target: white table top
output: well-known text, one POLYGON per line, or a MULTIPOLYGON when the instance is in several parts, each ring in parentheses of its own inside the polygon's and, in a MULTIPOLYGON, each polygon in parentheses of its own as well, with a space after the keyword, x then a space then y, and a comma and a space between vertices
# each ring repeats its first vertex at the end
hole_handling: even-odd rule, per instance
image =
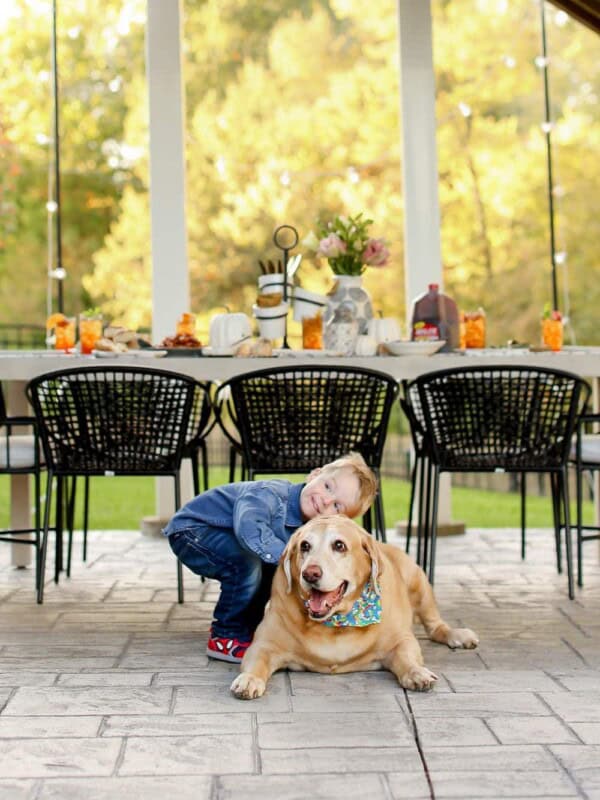
POLYGON ((241 373, 270 367, 315 364, 365 367, 387 373, 398 380, 414 378, 423 373, 439 369, 470 365, 527 365, 563 369, 588 378, 600 378, 600 347, 567 347, 559 353, 501 349, 470 350, 465 353, 436 354, 432 356, 329 357, 300 354, 267 358, 243 358, 196 356, 151 358, 125 354, 107 358, 57 353, 53 351, 0 351, 0 380, 27 381, 40 374, 72 367, 95 365, 102 366, 119 364, 153 367, 187 374, 197 379, 222 381, 241 373))

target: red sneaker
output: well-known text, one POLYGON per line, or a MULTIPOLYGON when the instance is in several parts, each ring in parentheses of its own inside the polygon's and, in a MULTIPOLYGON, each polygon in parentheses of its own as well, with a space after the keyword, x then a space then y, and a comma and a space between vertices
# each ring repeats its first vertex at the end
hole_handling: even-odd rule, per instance
POLYGON ((220 660, 233 663, 240 663, 246 651, 252 642, 248 641, 241 641, 232 637, 219 637, 211 635, 208 640, 207 647, 207 654, 209 658, 220 660))

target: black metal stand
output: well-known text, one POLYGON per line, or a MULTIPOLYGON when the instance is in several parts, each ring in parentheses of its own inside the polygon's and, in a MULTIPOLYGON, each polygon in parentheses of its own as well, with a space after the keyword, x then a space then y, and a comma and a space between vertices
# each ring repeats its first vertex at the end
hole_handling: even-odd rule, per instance
MULTIPOLYGON (((276 228, 273 235, 274 244, 283 251, 283 301, 287 302, 288 298, 287 269, 289 258, 289 253, 297 244, 299 239, 297 230, 291 225, 284 224, 276 228)), ((282 349, 290 349, 287 339, 287 312, 285 318, 285 325, 282 349)))

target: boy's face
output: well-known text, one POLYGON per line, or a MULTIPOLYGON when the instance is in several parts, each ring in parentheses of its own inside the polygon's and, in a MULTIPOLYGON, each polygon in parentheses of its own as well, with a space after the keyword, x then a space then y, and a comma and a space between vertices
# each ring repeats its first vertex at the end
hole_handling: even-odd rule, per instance
POLYGON ((300 506, 302 517, 306 521, 325 514, 332 514, 337 513, 352 517, 356 515, 360 489, 359 480, 350 467, 346 467, 333 471, 324 471, 317 469, 310 474, 300 496, 300 506))

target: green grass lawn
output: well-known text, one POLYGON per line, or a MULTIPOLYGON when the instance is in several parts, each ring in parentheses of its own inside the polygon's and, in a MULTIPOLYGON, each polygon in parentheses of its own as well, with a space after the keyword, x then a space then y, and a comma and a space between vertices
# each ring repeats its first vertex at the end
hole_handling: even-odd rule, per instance
MULTIPOLYGON (((154 499, 154 479, 133 477, 113 478, 98 477, 91 480, 90 525, 91 529, 138 529, 141 518, 156 514, 154 499)), ((453 487, 452 492, 452 520, 463 522, 469 527, 520 527, 520 497, 518 493, 508 493, 453 487)), ((400 520, 405 520, 408 512, 409 486, 407 482, 391 478, 383 478, 383 484, 386 524, 390 527, 400 520)), ((532 527, 552 527, 551 498, 530 496, 527 500, 527 526, 532 527)), ((3 475, 0 479, 0 526, 7 527, 9 516, 9 478, 3 475)), ((228 474, 226 468, 211 468, 210 478, 212 487, 227 482, 228 474)), ((585 509, 586 520, 593 521, 592 503, 588 502, 585 509)), ((81 509, 83 481, 79 480, 78 508, 81 509)), ((81 524, 82 514, 80 509, 76 524, 78 528, 81 524)), ((300 482, 300 476, 290 476, 291 480, 300 482)))

